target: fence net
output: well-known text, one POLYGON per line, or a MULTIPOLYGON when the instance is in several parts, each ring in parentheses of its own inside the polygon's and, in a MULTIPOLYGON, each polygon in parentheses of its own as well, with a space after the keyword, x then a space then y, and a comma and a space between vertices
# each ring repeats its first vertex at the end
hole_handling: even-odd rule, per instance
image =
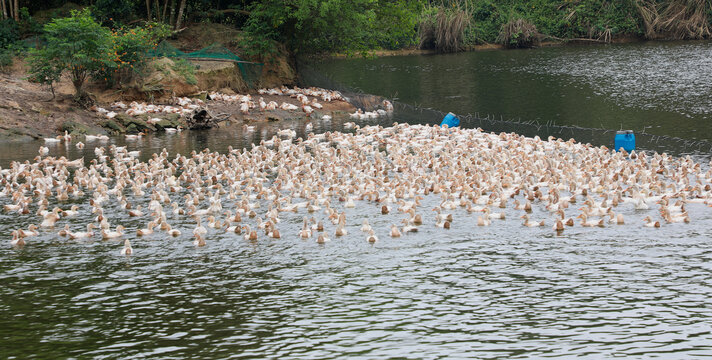
POLYGON ((244 81, 251 87, 255 86, 261 76, 263 64, 259 63, 245 61, 228 49, 219 44, 213 44, 200 50, 186 53, 178 49, 166 41, 162 41, 154 50, 149 51, 147 55, 153 57, 183 58, 189 60, 204 60, 227 61, 235 62, 239 68, 244 81))

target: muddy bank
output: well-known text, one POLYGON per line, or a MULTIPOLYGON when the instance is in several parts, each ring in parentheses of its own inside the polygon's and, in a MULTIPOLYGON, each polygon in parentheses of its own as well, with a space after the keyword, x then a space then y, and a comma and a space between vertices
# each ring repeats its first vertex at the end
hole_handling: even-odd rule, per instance
MULTIPOLYGON (((27 81, 27 67, 24 59, 16 58, 10 68, 0 74, 0 141, 22 141, 55 136, 65 131, 77 134, 117 134, 144 131, 160 131, 164 127, 186 126, 184 119, 177 115, 156 115, 126 116, 118 110, 115 118, 108 118, 99 113, 83 108, 73 101, 74 88, 66 76, 54 85, 55 97, 49 89, 27 81), (157 117, 161 118, 160 124, 150 122, 157 117)), ((86 83, 84 89, 89 93, 97 107, 109 109, 114 102, 157 104, 172 104, 176 97, 205 99, 208 92, 251 94, 255 95, 258 88, 296 85, 297 78, 295 69, 286 50, 282 49, 270 62, 262 62, 258 72, 250 74, 249 80, 234 61, 191 60, 192 70, 188 71, 177 62, 167 58, 149 59, 142 75, 127 83, 110 88, 98 83, 86 83)), ((168 41, 183 50, 190 51, 201 49, 211 44, 221 44, 237 55, 242 52, 237 43, 241 32, 228 26, 213 24, 195 24, 168 41)), ((295 112, 276 111, 266 116, 235 114, 230 119, 234 121, 260 121, 270 119, 294 118, 306 115, 295 112)), ((214 102, 207 105, 216 112, 237 113, 236 104, 214 102)), ((330 111, 354 111, 348 104, 329 105, 322 110, 325 114, 330 111)), ((285 97, 281 102, 298 104, 293 98, 285 97)))
POLYGON ((356 108, 344 100, 324 101, 314 96, 307 96, 308 101, 316 101, 320 109, 314 106, 308 115, 302 107, 302 101, 293 95, 260 94, 257 89, 241 92, 234 91, 233 87, 242 88, 239 82, 233 83, 228 74, 235 74, 221 63, 209 71, 197 72, 198 83, 190 85, 173 78, 171 73, 158 71, 144 80, 144 89, 138 88, 123 92, 115 92, 99 89, 90 83, 87 89, 96 99, 96 105, 89 109, 85 109, 74 102, 72 96, 73 89, 66 78, 57 85, 55 98, 47 88, 26 81, 20 60, 11 73, 0 74, 0 141, 26 141, 51 137, 67 132, 76 136, 87 134, 103 134, 114 135, 143 133, 175 128, 188 128, 189 111, 198 106, 212 114, 218 114, 225 120, 236 123, 247 123, 302 119, 327 116, 338 116, 354 112, 356 108), (241 98, 248 95, 251 99, 248 111, 241 111, 241 98), (273 102, 279 106, 274 109, 260 109, 258 105, 261 101, 265 103, 273 102), (228 100, 211 100, 208 89, 214 94, 224 95, 228 100), (164 104, 169 111, 156 111, 155 107, 162 109, 164 104), (184 96, 179 102, 177 96, 184 96))

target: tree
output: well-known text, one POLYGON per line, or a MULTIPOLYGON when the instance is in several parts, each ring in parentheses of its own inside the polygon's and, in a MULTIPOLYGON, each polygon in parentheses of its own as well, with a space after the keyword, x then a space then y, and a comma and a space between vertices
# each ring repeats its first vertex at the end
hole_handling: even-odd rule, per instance
POLYGON ((246 36, 243 42, 248 51, 254 53, 268 53, 269 39, 283 42, 294 51, 300 53, 315 53, 327 51, 362 51, 378 47, 398 47, 402 44, 414 43, 415 38, 416 16, 422 7, 420 0, 266 0, 252 3, 249 9, 249 17, 244 28, 246 36))
POLYGON ((6 19, 11 18, 15 20, 16 22, 20 20, 19 5, 19 0, 0 0, 0 9, 2 12, 2 20, 6 19))
POLYGON ((175 29, 178 30, 180 29, 181 22, 183 15, 184 10, 186 6, 186 0, 181 0, 177 16, 175 23, 175 29))
MULTIPOLYGON (((102 71, 107 68, 115 66, 118 57, 113 48, 110 31, 95 22, 88 9, 72 12, 70 17, 53 20, 44 27, 44 37, 46 45, 42 48, 32 50, 30 54, 31 72, 33 77, 43 74, 61 74, 68 71, 75 89, 75 100, 84 100, 86 94, 82 91, 82 87, 87 78, 102 71)), ((57 80, 49 75, 50 84, 57 80)))

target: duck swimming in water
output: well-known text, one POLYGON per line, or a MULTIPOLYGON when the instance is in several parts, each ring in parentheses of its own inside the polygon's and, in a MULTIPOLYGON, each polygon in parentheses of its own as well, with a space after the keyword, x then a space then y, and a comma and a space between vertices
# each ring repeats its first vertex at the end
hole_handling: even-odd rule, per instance
POLYGON ((124 242, 124 246, 120 253, 120 255, 129 255, 133 254, 133 250, 131 246, 130 242, 127 238, 124 242))
MULTIPOLYGON (((326 229, 334 236, 344 236, 347 229, 342 218, 361 220, 376 218, 378 224, 404 224, 398 231, 403 236, 425 222, 417 211, 424 205, 435 207, 435 224, 446 230, 462 208, 469 213, 480 211, 479 217, 463 217, 465 228, 503 218, 487 209, 505 206, 511 198, 516 210, 530 214, 544 213, 565 226, 573 226, 573 219, 564 215, 569 205, 581 198, 580 219, 597 227, 602 216, 604 223, 626 225, 621 214, 639 204, 657 204, 664 222, 683 224, 690 221, 694 211, 706 211, 712 202, 712 172, 700 168, 692 158, 638 152, 634 158, 601 147, 553 138, 546 140, 509 133, 491 134, 478 129, 442 128, 435 126, 395 124, 391 126, 354 126, 350 133, 334 131, 308 135, 300 139, 288 129, 277 130, 265 128, 261 138, 267 140, 279 130, 279 136, 271 138, 271 146, 256 144, 248 149, 229 149, 225 154, 207 150, 170 156, 167 150, 147 156, 145 160, 131 157, 127 148, 113 145, 92 151, 96 156, 88 162, 60 157, 41 157, 0 169, 0 205, 24 223, 35 222, 38 215, 50 218, 46 225, 63 226, 69 231, 63 220, 73 215, 78 222, 85 198, 96 215, 94 224, 103 230, 101 235, 119 233, 108 222, 114 211, 129 212, 131 203, 144 205, 146 210, 134 214, 151 222, 167 233, 181 234, 168 226, 165 215, 183 227, 196 218, 195 233, 205 237, 210 224, 222 236, 251 235, 252 231, 263 228, 267 237, 274 237, 281 219, 304 239, 324 230, 325 217, 337 226, 326 229), (72 210, 47 211, 53 201, 72 201, 72 210), (299 232, 298 213, 311 212, 313 217, 299 232), (395 214, 391 206, 406 214, 404 219, 395 214), (209 217, 205 228, 200 221, 202 216, 209 217), (249 222, 250 232, 243 233, 249 222)), ((365 220, 360 229, 369 236, 379 231, 365 220)), ((150 113, 156 110, 137 103, 133 108, 150 113)), ((542 223, 526 218, 523 225, 537 227, 542 223)), ((30 234, 37 231, 33 228, 16 232, 30 234)))

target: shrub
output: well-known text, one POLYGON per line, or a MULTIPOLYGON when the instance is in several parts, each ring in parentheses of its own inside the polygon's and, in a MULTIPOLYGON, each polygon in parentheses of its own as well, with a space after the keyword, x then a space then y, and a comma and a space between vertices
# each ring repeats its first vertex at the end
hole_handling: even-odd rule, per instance
POLYGON ((398 1, 379 1, 379 5, 375 14, 375 19, 373 23, 374 28, 372 32, 376 46, 388 49, 396 49, 408 46, 417 45, 417 32, 419 15, 422 10, 422 2, 418 1, 396 0, 398 1))
POLYGON ((419 36, 420 40, 419 47, 422 49, 435 49, 442 53, 456 52, 461 50, 464 44, 465 37, 465 33, 471 23, 471 19, 467 12, 456 7, 447 8, 439 7, 436 11, 430 9, 422 15, 419 25, 419 36))
POLYGON ((87 78, 107 69, 115 66, 118 56, 113 50, 110 31, 95 22, 89 11, 85 9, 80 11, 72 11, 71 16, 66 18, 57 19, 44 26, 44 37, 46 44, 43 48, 35 49, 30 51, 31 77, 43 83, 50 82, 50 85, 58 79, 58 75, 68 71, 75 89, 75 99, 79 100, 85 97, 81 87, 87 78))
POLYGON ((18 25, 13 19, 9 18, 4 20, 0 21, 0 49, 6 49, 17 42, 19 40, 18 25))
POLYGON ((435 49, 436 45, 436 24, 437 8, 432 7, 428 9, 421 14, 421 18, 418 25, 418 31, 419 45, 418 45, 420 49, 435 49))
POLYGON ((646 30, 646 38, 655 38, 664 37, 676 39, 704 39, 712 37, 712 24, 709 17, 712 13, 712 5, 706 0, 667 0, 663 1, 641 0, 637 0, 636 4, 646 30))
POLYGON ((112 46, 112 53, 117 54, 117 61, 95 75, 97 79, 106 81, 110 85, 117 83, 123 83, 130 80, 136 74, 140 74, 144 67, 147 57, 147 53, 151 50, 155 49, 159 42, 170 35, 170 28, 167 24, 149 23, 145 27, 127 28, 120 28, 114 31, 111 38, 112 46))
POLYGON ((247 56, 254 57, 268 58, 277 51, 274 41, 282 42, 296 53, 316 53, 336 51, 355 51, 360 52, 379 47, 394 48, 414 43, 417 15, 424 2, 412 0, 265 0, 252 2, 249 8, 249 16, 243 28, 245 35, 241 42, 247 56))
POLYGON ((12 51, 5 49, 0 48, 0 70, 5 70, 11 66, 13 62, 13 56, 12 51))
POLYGON ((513 19, 503 25, 497 38, 497 42, 509 48, 522 48, 534 46, 539 40, 539 33, 538 33, 535 25, 528 21, 520 18, 516 19, 513 19))
POLYGON ((37 34, 41 33, 42 29, 42 25, 40 24, 32 17, 30 15, 28 8, 24 7, 20 9, 20 21, 18 25, 19 27, 19 33, 25 36, 32 34, 37 34))
POLYGON ((28 59, 28 64, 30 67, 30 73, 29 80, 38 83, 48 86, 51 91, 54 99, 55 94, 53 85, 60 80, 62 72, 62 67, 57 60, 52 58, 44 53, 44 48, 32 51, 31 49, 31 55, 28 59))
POLYGON ((131 14, 134 14, 134 4, 129 0, 96 0, 94 4, 92 12, 99 21, 105 24, 123 23, 131 19, 131 14))

